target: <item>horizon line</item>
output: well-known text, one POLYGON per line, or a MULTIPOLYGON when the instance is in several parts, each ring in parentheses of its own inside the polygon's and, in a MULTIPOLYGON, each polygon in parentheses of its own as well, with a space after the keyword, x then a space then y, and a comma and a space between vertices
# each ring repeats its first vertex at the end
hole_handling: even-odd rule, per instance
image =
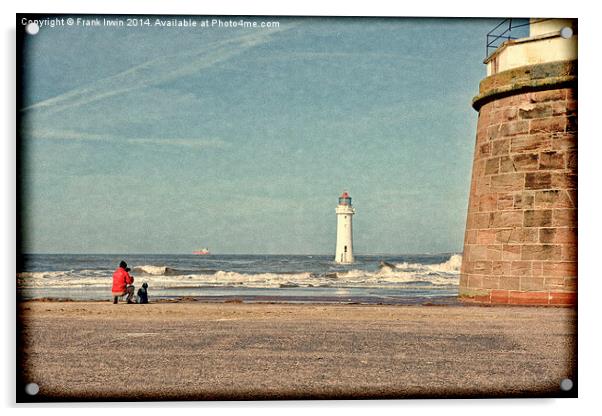
MULTIPOLYGON (((118 256, 154 255, 187 255, 200 257, 223 256, 231 255, 234 256, 334 256, 334 253, 263 253, 211 253, 207 255, 198 255, 191 253, 186 253, 174 252, 170 253, 148 252, 121 253, 97 252, 80 252, 76 253, 68 252, 21 252, 16 255, 95 255, 118 256)), ((431 252, 391 253, 374 253, 354 254, 355 257, 362 256, 379 256, 418 255, 432 255, 455 254, 462 254, 463 250, 454 250, 452 251, 431 252)))

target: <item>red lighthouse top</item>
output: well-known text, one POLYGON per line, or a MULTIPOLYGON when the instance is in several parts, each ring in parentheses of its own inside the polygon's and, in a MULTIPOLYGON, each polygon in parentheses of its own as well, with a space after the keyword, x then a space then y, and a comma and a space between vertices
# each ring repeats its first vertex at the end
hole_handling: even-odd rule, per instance
POLYGON ((351 200, 352 200, 348 193, 346 192, 347 191, 343 192, 339 198, 339 205, 351 205, 351 200))

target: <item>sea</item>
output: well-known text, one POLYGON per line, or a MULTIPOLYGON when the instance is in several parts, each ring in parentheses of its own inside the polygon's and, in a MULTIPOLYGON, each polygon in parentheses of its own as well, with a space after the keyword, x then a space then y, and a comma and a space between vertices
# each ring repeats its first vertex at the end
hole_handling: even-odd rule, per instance
POLYGON ((19 299, 111 300, 112 275, 121 260, 125 260, 131 269, 136 290, 146 281, 150 301, 188 299, 211 302, 273 302, 318 303, 403 304, 423 303, 446 304, 454 303, 458 292, 461 255, 454 253, 438 254, 388 255, 357 256, 353 264, 342 265, 334 262, 333 256, 315 255, 173 255, 140 254, 124 255, 100 254, 23 254, 16 274, 19 299))

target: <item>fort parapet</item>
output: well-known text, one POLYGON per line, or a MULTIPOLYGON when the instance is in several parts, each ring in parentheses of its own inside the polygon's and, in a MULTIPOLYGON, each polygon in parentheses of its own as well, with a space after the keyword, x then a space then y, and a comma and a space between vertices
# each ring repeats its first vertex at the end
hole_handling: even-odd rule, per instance
POLYGON ((557 19, 531 19, 530 34, 528 38, 507 41, 484 61, 488 67, 488 76, 481 81, 478 95, 473 99, 473 107, 479 112, 459 292, 461 300, 495 304, 554 305, 572 305, 576 303, 577 283, 577 45, 576 22, 557 19))

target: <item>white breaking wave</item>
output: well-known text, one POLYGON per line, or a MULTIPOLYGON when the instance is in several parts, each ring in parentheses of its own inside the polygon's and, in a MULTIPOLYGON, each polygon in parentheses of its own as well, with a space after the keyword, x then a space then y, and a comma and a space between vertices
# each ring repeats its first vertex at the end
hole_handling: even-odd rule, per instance
POLYGON ((138 266, 134 267, 133 272, 136 273, 142 273, 150 275, 165 275, 169 268, 165 266, 164 266, 142 265, 144 266, 138 266))
POLYGON ((453 254, 448 261, 438 264, 431 265, 427 265, 419 263, 409 263, 405 262, 396 265, 396 268, 403 269, 419 269, 430 270, 434 272, 455 273, 459 273, 460 271, 462 260, 462 255, 458 254, 453 254))
POLYGON ((339 273, 338 276, 351 281, 355 280, 359 281, 363 279, 363 282, 368 285, 374 284, 377 285, 385 283, 395 284, 396 283, 405 283, 420 282, 429 283, 436 286, 441 285, 457 285, 459 281, 459 274, 462 260, 462 256, 458 254, 453 254, 448 261, 437 264, 407 263, 407 262, 397 264, 392 266, 385 264, 376 273, 367 273, 362 270, 354 270, 344 273, 339 273))
MULTIPOLYGON (((386 264, 375 271, 370 271, 355 269, 345 272, 329 273, 320 275, 308 272, 290 273, 240 273, 231 271, 203 272, 179 274, 176 270, 165 266, 146 265, 134 267, 132 273, 135 279, 134 286, 139 287, 143 282, 147 282, 151 288, 163 289, 205 287, 210 286, 264 288, 295 287, 379 288, 402 289, 417 284, 423 286, 457 286, 459 281, 459 272, 462 259, 462 255, 454 254, 445 262, 437 264, 403 263, 392 265, 386 264)), ((112 271, 84 270, 80 271, 25 272, 17 274, 18 288, 78 288, 91 287, 106 288, 112 284, 112 271)))
POLYGON ((58 278, 66 275, 70 272, 60 271, 56 271, 52 272, 25 272, 17 273, 17 279, 47 279, 58 278))

